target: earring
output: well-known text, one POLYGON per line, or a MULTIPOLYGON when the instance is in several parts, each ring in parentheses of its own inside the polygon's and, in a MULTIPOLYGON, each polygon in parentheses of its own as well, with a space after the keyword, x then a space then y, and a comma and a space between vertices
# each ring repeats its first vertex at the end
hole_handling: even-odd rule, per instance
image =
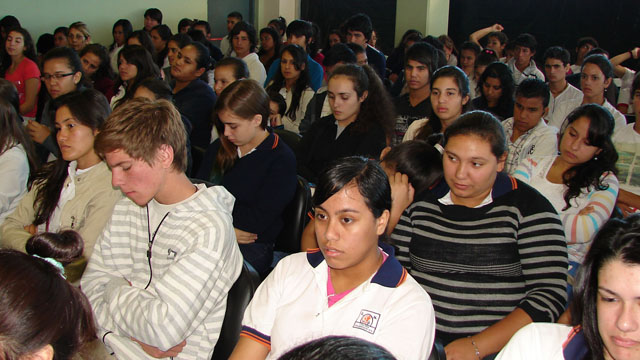
POLYGON ((598 158, 596 155, 593 159, 593 160, 597 161, 598 159, 598 158))

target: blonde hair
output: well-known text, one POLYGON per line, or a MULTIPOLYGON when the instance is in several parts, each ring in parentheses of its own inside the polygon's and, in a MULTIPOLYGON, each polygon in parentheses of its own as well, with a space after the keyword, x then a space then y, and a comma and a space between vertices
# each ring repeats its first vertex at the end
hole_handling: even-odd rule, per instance
POLYGON ((157 152, 162 145, 169 145, 173 150, 174 156, 172 166, 174 170, 185 172, 187 167, 187 153, 186 148, 187 134, 180 114, 174 105, 169 101, 162 99, 154 101, 136 98, 128 101, 117 108, 109 117, 95 139, 94 146, 97 153, 102 157, 105 153, 122 150, 134 159, 141 159, 150 165, 153 164, 157 152))
POLYGON ((90 39, 91 35, 87 26, 84 22, 80 21, 79 21, 72 23, 69 27, 69 29, 73 28, 79 31, 84 35, 86 39, 90 39))

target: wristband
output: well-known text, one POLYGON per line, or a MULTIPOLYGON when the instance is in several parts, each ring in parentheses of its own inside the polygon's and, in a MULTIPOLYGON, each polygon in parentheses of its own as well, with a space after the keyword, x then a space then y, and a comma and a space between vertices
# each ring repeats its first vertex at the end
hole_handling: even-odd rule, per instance
POLYGON ((481 360, 480 352, 477 345, 474 340, 470 335, 469 338, 473 347, 474 347, 475 354, 478 359, 479 360, 481 360))

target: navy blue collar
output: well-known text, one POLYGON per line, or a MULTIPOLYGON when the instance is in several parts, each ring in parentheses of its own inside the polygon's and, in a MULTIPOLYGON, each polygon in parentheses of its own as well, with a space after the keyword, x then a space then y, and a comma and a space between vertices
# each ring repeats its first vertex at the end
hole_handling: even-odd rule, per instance
MULTIPOLYGON (((389 256, 379 269, 370 282, 386 287, 395 288, 401 285, 405 280, 408 274, 405 268, 397 260, 394 255, 394 248, 390 245, 380 242, 379 241, 379 246, 383 251, 389 255, 389 256)), ((307 251, 307 259, 310 265, 315 268, 325 260, 325 259, 320 249, 312 249, 307 251)))
MULTIPOLYGON (((518 185, 516 179, 510 176, 503 172, 498 173, 492 189, 492 201, 503 195, 517 189, 518 185)), ((432 194, 438 199, 446 195, 450 191, 449 187, 444 179, 440 181, 436 187, 432 190, 432 194)))
POLYGON ((567 339, 563 345, 563 353, 564 359, 569 360, 578 360, 585 359, 588 352, 588 347, 585 340, 583 331, 580 326, 579 326, 572 329, 567 339))

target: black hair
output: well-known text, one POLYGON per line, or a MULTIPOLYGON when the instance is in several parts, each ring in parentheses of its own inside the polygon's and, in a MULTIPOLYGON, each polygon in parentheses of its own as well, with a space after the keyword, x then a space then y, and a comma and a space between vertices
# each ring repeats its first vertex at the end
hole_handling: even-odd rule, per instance
POLYGON ((151 40, 150 34, 143 30, 136 30, 129 35, 126 40, 127 45, 130 38, 136 38, 140 43, 143 48, 148 51, 154 61, 158 57, 154 46, 151 40))
POLYGON ((54 35, 60 32, 62 32, 65 36, 66 38, 68 35, 68 27, 62 26, 60 26, 55 29, 53 33, 54 35))
POLYGON ((287 23, 284 17, 280 16, 276 18, 269 21, 268 25, 275 25, 278 29, 279 34, 280 32, 281 37, 284 35, 287 27, 287 23))
POLYGON ((585 65, 589 63, 596 65, 601 71, 605 75, 605 80, 614 77, 614 71, 613 66, 607 57, 601 54, 592 54, 585 57, 582 64, 581 69, 584 69, 585 65))
MULTIPOLYGON (((281 51, 282 43, 280 36, 280 34, 274 29, 270 27, 266 27, 261 29, 259 33, 260 37, 265 33, 269 35, 273 39, 274 45, 274 58, 278 56, 279 55, 281 51)), ((261 48, 258 52, 259 57, 262 53, 263 55, 265 51, 261 48)))
POLYGON ((84 75, 84 73, 81 60, 76 51, 68 47, 58 47, 51 50, 45 54, 42 60, 42 68, 44 69, 45 62, 55 59, 60 59, 58 58, 66 59, 69 67, 74 74, 79 72, 82 75, 80 80, 77 85, 79 86, 82 85, 89 86, 90 84, 84 75))
POLYGON ((233 68, 233 73, 236 80, 248 78, 250 76, 248 68, 245 62, 238 58, 234 57, 226 57, 216 63, 215 68, 228 66, 233 68))
MULTIPOLYGON (((38 60, 37 58, 35 46, 31 36, 27 30, 18 26, 13 28, 7 29, 7 37, 11 31, 20 33, 23 37, 24 51, 24 56, 35 62, 37 64, 38 60)), ((11 66, 12 60, 6 50, 6 44, 2 44, 2 47, 0 53, 1 56, 0 73, 3 77, 8 68, 11 66)))
POLYGON ((444 51, 444 44, 437 38, 431 35, 427 35, 421 39, 421 42, 423 42, 427 43, 431 45, 438 50, 444 51))
POLYGON ((357 56, 357 54, 366 53, 366 52, 365 48, 358 44, 353 42, 352 43, 348 43, 344 44, 357 56))
POLYGON ((212 69, 212 59, 210 55, 209 49, 203 44, 199 42, 195 41, 185 46, 193 46, 196 50, 197 54, 196 61, 196 69, 204 68, 206 71, 212 69))
MULTIPOLYGON (((0 19, 0 30, 5 31, 3 32, 8 33, 9 29, 18 27, 22 27, 18 19, 14 16, 10 15, 7 15, 0 19)), ((6 39, 1 39, 4 40, 6 39)))
POLYGON ((173 95, 172 90, 168 83, 162 79, 150 77, 145 79, 138 83, 132 91, 133 95, 140 88, 144 88, 149 90, 155 95, 156 99, 164 99, 173 102, 173 95))
POLYGON ((496 53, 493 49, 485 48, 486 49, 482 49, 478 56, 477 56, 474 64, 474 68, 478 67, 479 66, 487 66, 492 63, 495 62, 499 61, 499 60, 496 53))
MULTIPOLYGON (((455 66, 447 65, 436 70, 430 80, 430 86, 432 90, 436 80, 440 78, 453 78, 458 86, 458 89, 462 99, 469 96, 470 91, 469 80, 466 74, 459 68, 455 66)), ((425 140, 432 134, 442 132, 442 125, 440 120, 431 109, 431 111, 435 115, 417 131, 415 138, 425 140)), ((472 107, 470 99, 466 103, 462 105, 462 114, 468 112, 472 107)))
POLYGON ((27 241, 25 247, 27 254, 33 255, 37 255, 44 258, 52 258, 59 262, 65 266, 76 260, 80 259, 83 255, 84 245, 83 239, 79 233, 73 230, 64 230, 56 233, 52 232, 44 232, 31 236, 27 241))
POLYGON ((522 33, 516 37, 514 41, 514 45, 517 46, 529 48, 532 52, 536 52, 537 42, 534 36, 528 33, 522 33))
POLYGON ((178 32, 180 33, 183 28, 187 27, 191 28, 193 26, 194 22, 194 20, 187 18, 183 18, 179 21, 178 26, 178 32))
POLYGON ((614 218, 607 221, 596 234, 581 266, 577 274, 576 283, 573 289, 573 299, 571 308, 571 320, 574 325, 581 325, 588 351, 584 359, 603 359, 605 351, 603 340, 599 330, 597 314, 597 307, 599 287, 598 277, 603 267, 613 261, 618 260, 627 265, 636 266, 640 265, 640 215, 634 214, 622 219, 614 218))
MULTIPOLYGON (((114 24, 112 30, 112 34, 119 25, 122 29, 125 41, 125 45, 128 38, 133 31, 133 28, 131 22, 127 19, 118 19, 114 24)), ((114 42, 109 46, 109 51, 113 50, 117 45, 114 40, 114 42)))
POLYGON ((285 115, 286 107, 286 102, 284 98, 280 93, 273 91, 268 91, 268 96, 269 94, 270 101, 275 102, 278 106, 278 113, 281 117, 285 115))
POLYGON ((476 57, 480 54, 481 50, 481 47, 477 44, 474 42, 468 41, 464 41, 460 48, 461 53, 464 50, 469 50, 473 51, 476 57))
MULTIPOLYGON (((152 28, 151 31, 156 31, 163 41, 168 42, 172 35, 171 29, 167 25, 161 24, 152 28)), ((165 47, 157 54, 156 63, 161 69, 164 64, 164 60, 168 53, 169 50, 165 43, 165 47)))
POLYGON ((431 44, 423 42, 416 42, 408 49, 404 57, 405 65, 411 60, 416 61, 422 64, 427 66, 429 74, 429 79, 431 79, 432 73, 437 69, 437 65, 439 56, 437 50, 431 44))
POLYGON ((550 95, 549 86, 544 81, 534 78, 528 78, 524 80, 517 86, 515 94, 516 97, 533 98, 541 98, 543 103, 544 108, 548 107, 550 100, 550 95))
MULTIPOLYGON (((64 160, 62 156, 53 161, 48 163, 35 173, 33 183, 37 188, 33 206, 34 206, 35 218, 33 222, 36 226, 47 222, 50 218, 58 204, 63 185, 68 175, 68 167, 69 161, 64 160)), ((76 120, 83 125, 88 127, 93 130, 98 130, 102 125, 110 113, 111 109, 106 99, 102 93, 93 89, 85 89, 80 91, 75 91, 61 96, 54 101, 54 106, 56 110, 62 107, 67 107, 76 120)))
POLYGON ((416 195, 421 193, 431 187, 441 179, 443 175, 442 156, 439 152, 433 145, 421 140, 410 140, 399 144, 391 148, 391 150, 385 154, 381 161, 385 163, 385 166, 390 167, 397 172, 407 175, 411 184, 415 190, 416 195))
POLYGON ((322 51, 326 58, 326 56, 328 51, 331 47, 329 44, 330 36, 332 35, 336 35, 340 38, 340 43, 342 43, 346 42, 344 34, 338 29, 333 28, 329 31, 326 36, 325 46, 324 46, 322 51))
MULTIPOLYGON (((304 90, 310 86, 311 80, 310 82, 309 66, 307 62, 307 55, 304 49, 298 45, 294 44, 289 44, 282 49, 280 57, 282 60, 282 55, 286 52, 292 56, 295 69, 301 72, 299 76, 291 90, 292 96, 290 104, 285 114, 293 121, 296 121, 296 112, 302 104, 300 103, 304 90)), ((280 68, 278 70, 273 79, 271 84, 267 87, 267 91, 278 91, 285 86, 285 79, 280 68)))
POLYGON ((191 28, 193 29, 194 28, 197 26, 204 26, 208 35, 209 34, 211 33, 211 28, 209 22, 202 20, 198 20, 194 22, 191 28))
POLYGON ((598 41, 595 38, 587 36, 588 37, 582 37, 577 40, 577 42, 576 47, 579 48, 587 44, 588 44, 595 48, 599 47, 598 41))
MULTIPOLYGON (((130 64, 136 65, 137 73, 134 79, 129 80, 125 87, 125 96, 115 103, 115 107, 116 107, 130 99, 133 95, 132 89, 142 80, 148 77, 160 77, 160 71, 147 50, 141 46, 137 45, 125 45, 119 53, 118 58, 118 66, 123 58, 130 64)), ((126 83, 119 77, 118 77, 115 87, 116 88, 126 83)))
MULTIPOLYGON (((500 81, 500 85, 502 89, 502 93, 495 110, 496 114, 512 113, 514 105, 514 97, 515 83, 511 72, 506 64, 497 61, 488 65, 478 80, 478 89, 481 99, 479 109, 488 109, 488 102, 484 93, 483 88, 488 78, 496 78, 500 81)), ((547 87, 547 104, 549 92, 547 87)))
POLYGON ((582 164, 576 165, 565 171, 562 177, 563 183, 567 188, 564 195, 564 199, 566 205, 563 211, 571 207, 570 200, 581 195, 583 188, 601 190, 606 190, 609 186, 603 183, 601 177, 605 172, 618 173, 615 166, 618 159, 618 154, 612 141, 613 132, 615 125, 614 118, 608 110, 600 105, 594 104, 585 104, 572 111, 567 117, 560 139, 560 144, 569 125, 580 118, 585 117, 589 119, 589 129, 587 139, 590 146, 598 147, 601 151, 591 159, 582 164))
POLYGON ((607 59, 610 57, 610 53, 606 50, 602 48, 598 47, 592 49, 584 55, 585 58, 591 55, 598 54, 604 55, 607 59))
POLYGON ((493 37, 497 38, 501 45, 506 45, 507 41, 508 43, 508 38, 506 34, 504 32, 500 31, 492 31, 494 32, 490 32, 487 36, 487 39, 493 37))
POLYGON ((241 13, 237 11, 231 11, 227 16, 227 18, 235 18, 240 20, 241 22, 243 19, 243 17, 241 13))
POLYGON ((562 62, 563 66, 570 65, 570 54, 567 50, 560 46, 552 46, 547 49, 544 53, 543 58, 543 65, 547 59, 554 59, 558 60, 562 62))
POLYGON ((281 356, 278 360, 340 360, 363 359, 392 360, 397 359, 388 351, 379 345, 356 337, 340 336, 329 336, 317 339, 304 344, 297 346, 281 356))
POLYGON ((250 48, 250 52, 254 51, 257 45, 257 40, 256 31, 254 27, 250 24, 244 21, 239 21, 241 22, 236 23, 233 28, 229 34, 229 40, 231 45, 233 45, 232 42, 233 37, 240 34, 243 30, 247 35, 251 44, 250 48))
POLYGON ((391 210, 391 191, 388 179, 386 174, 377 161, 358 156, 350 156, 335 161, 328 165, 318 178, 316 189, 313 198, 313 203, 316 207, 322 204, 345 187, 354 184, 362 196, 367 206, 371 211, 375 218, 379 218, 385 210, 391 210))
POLYGON ((360 110, 353 128, 356 132, 366 132, 372 124, 377 123, 384 131, 387 138, 390 139, 393 133, 395 119, 394 108, 389 95, 376 72, 368 65, 345 64, 337 67, 330 76, 329 81, 336 76, 345 76, 351 80, 355 91, 358 97, 362 97, 365 91, 368 91, 368 95, 360 106, 360 110))
POLYGON ((341 62, 347 64, 347 63, 356 64, 357 60, 355 53, 344 43, 337 43, 326 52, 325 57, 323 64, 326 67, 330 67, 335 65, 341 62))
POLYGON ((54 35, 49 33, 43 33, 38 39, 36 43, 36 49, 38 54, 43 54, 55 47, 54 40, 54 35))
POLYGON ((347 19, 344 25, 345 32, 346 34, 349 30, 362 32, 364 36, 367 41, 371 38, 372 30, 373 32, 373 26, 371 20, 369 16, 363 13, 358 13, 347 19))
POLYGON ((178 48, 181 48, 189 44, 193 41, 191 37, 186 34, 178 33, 173 35, 169 38, 168 42, 171 41, 175 42, 178 46, 178 48))
POLYGON ((156 21, 160 24, 162 24, 163 16, 162 12, 159 9, 155 8, 150 8, 145 11, 144 16, 145 17, 149 17, 152 19, 156 21))
POLYGON ((495 116, 488 112, 479 110, 475 110, 462 115, 455 121, 451 125, 447 127, 444 133, 444 147, 451 138, 460 135, 475 136, 480 138, 488 143, 494 156, 499 160, 507 151, 506 137, 502 126, 500 122, 495 116))
POLYGON ((307 43, 313 36, 313 28, 312 23, 304 20, 295 20, 288 24, 286 30, 286 34, 288 38, 293 35, 298 37, 305 36, 307 43))
POLYGON ((311 40, 308 44, 307 49, 309 55, 313 57, 315 57, 318 53, 320 49, 319 48, 319 40, 322 36, 322 33, 320 28, 318 24, 314 23, 312 23, 313 34, 312 35, 311 40))
POLYGON ((95 43, 86 45, 80 52, 79 56, 82 58, 86 53, 91 53, 97 56, 100 60, 100 64, 98 68, 94 74, 91 78, 95 81, 101 78, 106 78, 113 79, 114 77, 113 70, 110 63, 110 59, 109 54, 106 48, 99 44, 95 43))

